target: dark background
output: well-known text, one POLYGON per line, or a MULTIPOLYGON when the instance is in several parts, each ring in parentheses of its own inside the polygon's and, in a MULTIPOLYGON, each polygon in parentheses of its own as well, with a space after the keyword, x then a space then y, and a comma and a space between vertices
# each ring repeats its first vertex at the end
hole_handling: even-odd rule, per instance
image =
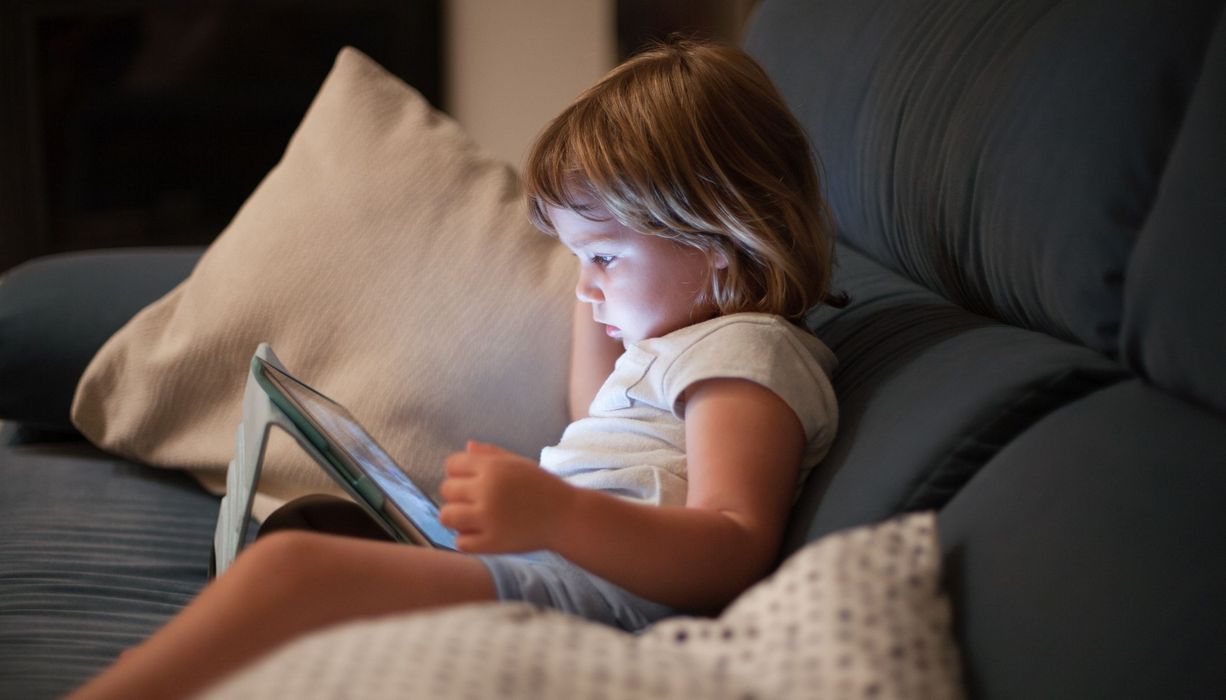
MULTIPOLYGON (((278 159, 342 46, 355 45, 422 93, 443 111, 446 0, 0 0, 0 272, 34 256, 75 250, 121 246, 206 244, 224 229, 241 204, 278 159)), ((752 0, 619 0, 615 4, 620 59, 646 42, 678 30, 735 41, 752 0)))

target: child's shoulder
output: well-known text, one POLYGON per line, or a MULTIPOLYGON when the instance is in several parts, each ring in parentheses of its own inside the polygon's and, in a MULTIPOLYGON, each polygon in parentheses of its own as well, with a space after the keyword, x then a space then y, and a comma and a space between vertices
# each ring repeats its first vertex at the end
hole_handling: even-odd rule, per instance
POLYGON ((688 355, 715 353, 726 355, 755 355, 761 359, 779 354, 796 355, 811 359, 827 374, 832 373, 837 364, 836 358, 826 345, 811 332, 792 323, 780 315, 752 312, 743 312, 720 316, 679 329, 667 335, 640 343, 641 348, 657 358, 678 359, 688 355))
MULTIPOLYGON (((814 335, 779 316, 757 313, 739 313, 719 317, 681 329, 662 337, 632 345, 626 352, 627 369, 634 368, 637 374, 635 385, 644 392, 648 387, 658 396, 659 405, 670 409, 679 418, 684 418, 686 391, 698 382, 710 379, 743 379, 759 384, 782 398, 799 416, 809 438, 817 434, 825 417, 836 415, 836 403, 832 382, 835 359, 833 353, 814 335)), ((627 396, 637 397, 632 389, 627 396)))
POLYGON ((659 338, 648 340, 658 345, 691 344, 715 335, 741 334, 780 335, 793 332, 808 334, 807 331, 796 327, 781 316, 767 313, 751 312, 742 312, 722 315, 684 327, 659 338))

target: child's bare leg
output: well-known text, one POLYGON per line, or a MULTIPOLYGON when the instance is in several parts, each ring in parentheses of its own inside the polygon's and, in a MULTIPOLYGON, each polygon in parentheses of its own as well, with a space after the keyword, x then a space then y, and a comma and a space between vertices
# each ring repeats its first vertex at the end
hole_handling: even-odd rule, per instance
POLYGON ((256 542, 236 560, 232 568, 204 589, 197 598, 148 640, 123 655, 115 664, 76 692, 73 698, 171 698, 188 696, 296 636, 338 622, 382 614, 497 598, 493 582, 483 563, 467 555, 370 540, 364 540, 305 532, 278 532, 256 542))

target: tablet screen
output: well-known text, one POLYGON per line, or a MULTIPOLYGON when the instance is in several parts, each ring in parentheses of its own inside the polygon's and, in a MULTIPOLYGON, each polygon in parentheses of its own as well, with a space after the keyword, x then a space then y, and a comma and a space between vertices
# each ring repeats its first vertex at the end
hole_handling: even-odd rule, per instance
MULTIPOLYGON (((349 464, 342 465, 348 471, 359 470, 435 545, 455 549, 455 533, 439 523, 437 507, 362 427, 344 407, 279 369, 267 363, 262 363, 266 376, 302 413, 328 442, 336 454, 349 464)), ((351 483, 355 483, 359 475, 350 473, 351 483)))

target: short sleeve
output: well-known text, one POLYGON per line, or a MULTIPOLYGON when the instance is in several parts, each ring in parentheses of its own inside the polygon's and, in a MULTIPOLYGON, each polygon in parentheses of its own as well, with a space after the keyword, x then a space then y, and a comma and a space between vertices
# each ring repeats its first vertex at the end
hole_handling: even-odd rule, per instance
POLYGON ((815 337, 804 338, 780 317, 754 315, 714 326, 677 353, 671 362, 660 368, 662 394, 677 417, 684 418, 684 391, 699 381, 716 378, 732 378, 753 381, 778 395, 795 412, 804 430, 807 443, 829 442, 837 414, 835 399, 828 372, 833 365, 833 355, 815 337))

